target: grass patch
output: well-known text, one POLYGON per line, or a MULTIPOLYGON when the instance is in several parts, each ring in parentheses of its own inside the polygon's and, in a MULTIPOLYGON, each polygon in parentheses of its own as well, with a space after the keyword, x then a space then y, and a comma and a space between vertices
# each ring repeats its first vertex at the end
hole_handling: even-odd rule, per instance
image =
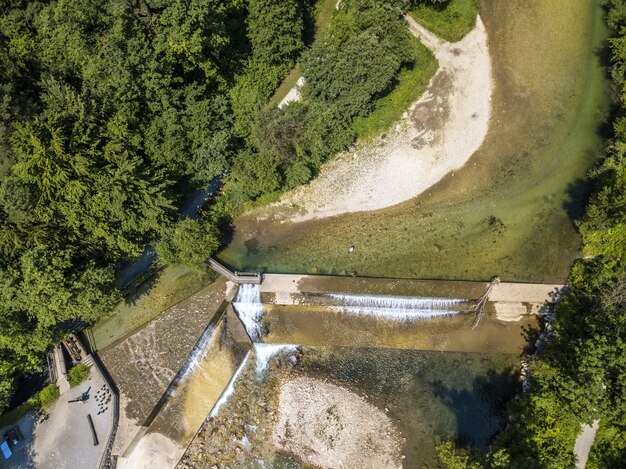
POLYGON ((213 282, 214 277, 208 272, 198 272, 192 269, 179 265, 170 265, 163 268, 151 278, 139 286, 106 317, 97 322, 92 329, 92 336, 97 350, 105 347, 146 323, 170 307, 197 292, 204 287, 213 282))
POLYGON ((440 9, 427 5, 419 5, 410 13, 418 22, 440 37, 450 42, 456 42, 460 40, 469 32, 474 28, 480 4, 480 0, 451 0, 444 9, 440 9))
POLYGON ((333 16, 334 11, 336 11, 336 6, 337 0, 318 0, 315 7, 316 20, 315 37, 316 41, 320 37, 321 33, 327 28, 331 21, 333 16))
POLYGON ((90 368, 82 363, 79 363, 70 369, 67 374, 68 381, 71 387, 75 387, 89 378, 90 374, 90 368))
POLYGON ((388 129, 395 123, 400 120, 403 114, 413 102, 417 100, 424 92, 431 78, 437 70, 437 61, 431 52, 418 40, 413 39, 415 61, 411 68, 407 68, 400 71, 395 88, 390 93, 376 101, 374 109, 367 117, 354 119, 353 128, 359 138, 367 139, 376 137, 388 129))
POLYGON ((301 76, 300 65, 296 63, 296 65, 287 76, 280 85, 273 96, 270 99, 268 103, 269 106, 276 106, 286 97, 289 92, 296 84, 298 80, 301 76))

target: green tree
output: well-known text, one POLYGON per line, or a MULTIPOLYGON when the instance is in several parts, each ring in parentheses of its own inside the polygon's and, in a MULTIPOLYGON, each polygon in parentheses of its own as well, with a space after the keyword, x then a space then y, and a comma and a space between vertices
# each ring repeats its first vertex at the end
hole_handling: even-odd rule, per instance
POLYGON ((171 235, 167 238, 162 240, 157 246, 157 251, 162 260, 168 263, 175 263, 182 264, 197 269, 201 269, 208 258, 216 251, 219 246, 219 234, 214 224, 198 219, 186 218, 177 223, 173 228, 171 235))

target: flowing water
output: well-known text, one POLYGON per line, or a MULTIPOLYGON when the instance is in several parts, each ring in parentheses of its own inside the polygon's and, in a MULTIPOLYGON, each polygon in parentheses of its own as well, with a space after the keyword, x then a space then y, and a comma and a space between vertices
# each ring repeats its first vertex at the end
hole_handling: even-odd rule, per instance
POLYGON ((255 351, 256 372, 257 378, 262 379, 269 366, 270 360, 277 355, 282 354, 287 354, 292 357, 298 352, 300 346, 291 344, 276 344, 258 343, 254 345, 255 351))
POLYGON ((497 274, 504 280, 562 283, 574 258, 578 255, 579 239, 572 221, 579 214, 586 195, 585 175, 602 151, 605 127, 611 96, 603 55, 607 47, 603 13, 598 0, 482 0, 481 13, 488 32, 494 75, 493 112, 487 139, 481 148, 460 171, 450 174, 430 190, 415 199, 388 209, 296 224, 285 222, 271 215, 261 219, 256 211, 237 220, 234 241, 218 256, 225 262, 242 270, 266 270, 278 272, 357 274, 371 276, 486 280, 497 274))
MULTIPOLYGON (((283 306, 263 304, 258 286, 249 285, 241 288, 234 304, 235 310, 246 326, 248 334, 255 337, 253 363, 248 352, 182 460, 181 467, 209 466, 221 462, 235 468, 261 467, 286 468, 307 468, 306 459, 295 453, 278 449, 273 435, 284 410, 279 411, 281 391, 285 383, 299 378, 313 384, 311 397, 316 394, 315 383, 330 383, 343 389, 348 400, 334 403, 349 414, 358 399, 386 414, 397 435, 398 462, 402 456, 402 467, 413 468, 426 464, 431 468, 438 467, 435 445, 444 439, 451 438, 461 444, 486 450, 491 438, 502 428, 505 421, 504 403, 514 394, 520 354, 525 343, 523 329, 531 329, 535 323, 531 318, 515 323, 505 323, 488 316, 472 331, 471 326, 473 315, 461 314, 469 307, 466 300, 450 298, 324 293, 316 298, 324 304, 283 306), (286 341, 305 345, 290 345, 286 341)), ((323 420, 308 423, 317 429, 313 435, 328 435, 337 432, 332 441, 339 442, 341 429, 350 425, 349 421, 335 422, 323 420)), ((328 408, 317 415, 333 415, 334 409, 328 408)), ((304 409, 294 408, 289 410, 297 417, 304 409)))
POLYGON ((244 284, 239 287, 239 289, 236 300, 233 305, 253 342, 259 342, 261 335, 261 330, 260 323, 262 318, 263 310, 260 293, 258 285, 244 284))
POLYGON ((328 297, 341 305, 333 306, 334 310, 352 314, 377 317, 386 319, 406 321, 451 316, 458 314, 465 300, 459 299, 416 297, 406 297, 382 295, 359 295, 330 293, 328 297))
POLYGON ((263 331, 262 326, 264 307, 261 301, 261 297, 260 290, 258 285, 244 284, 239 287, 239 290, 233 306, 253 343, 255 352, 256 372, 258 378, 261 380, 271 358, 278 354, 285 352, 290 353, 297 351, 297 345, 287 344, 268 344, 260 343, 263 331))
MULTIPOLYGON (((398 435, 398 459, 402 457, 402 467, 409 469, 418 468, 425 464, 430 468, 443 467, 437 459, 435 447, 437 443, 450 438, 463 445, 486 449, 492 437, 504 426, 506 419, 505 404, 515 391, 518 356, 510 354, 437 352, 429 351, 337 347, 306 347, 299 347, 296 360, 270 360, 266 373, 269 378, 259 383, 255 368, 249 364, 234 384, 235 392, 194 440, 184 458, 181 467, 208 466, 222 462, 233 468, 309 468, 306 458, 274 447, 273 433, 279 418, 279 396, 284 382, 301 379, 322 383, 331 383, 348 391, 348 399, 338 401, 333 404, 348 412, 357 398, 385 413, 398 435), (241 445, 243 441, 250 442, 248 446, 241 445)), ((332 407, 319 412, 324 424, 309 422, 319 435, 336 435, 345 421, 334 425, 323 416, 333 414, 332 407)), ((296 416, 302 409, 294 408, 289 411, 296 416)), ((368 467, 378 467, 374 458, 368 467)))

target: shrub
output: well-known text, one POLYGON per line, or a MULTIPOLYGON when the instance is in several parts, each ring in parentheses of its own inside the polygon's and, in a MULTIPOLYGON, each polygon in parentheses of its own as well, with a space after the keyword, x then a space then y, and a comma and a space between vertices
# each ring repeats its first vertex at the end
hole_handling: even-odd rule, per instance
POLYGON ((36 400, 41 407, 46 407, 54 402, 60 395, 59 387, 55 384, 49 384, 36 395, 34 399, 36 400))
POLYGON ((67 375, 70 386, 74 387, 86 380, 90 375, 90 367, 87 366, 81 363, 79 363, 68 371, 67 375))

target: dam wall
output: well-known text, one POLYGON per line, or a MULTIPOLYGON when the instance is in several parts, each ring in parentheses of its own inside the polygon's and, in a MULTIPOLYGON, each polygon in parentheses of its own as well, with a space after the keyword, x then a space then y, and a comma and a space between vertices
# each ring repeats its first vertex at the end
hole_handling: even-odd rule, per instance
MULTIPOLYGON (((471 302, 481 298, 488 290, 491 282, 397 279, 349 277, 309 275, 279 274, 264 274, 260 289, 263 303, 283 306, 308 305, 328 305, 328 293, 341 294, 404 297, 445 298, 463 299, 471 302)), ((558 284, 542 284, 501 282, 490 288, 486 308, 487 312, 495 314, 499 320, 515 321, 526 315, 542 315, 548 313, 553 305, 557 303, 566 286, 558 284)))

